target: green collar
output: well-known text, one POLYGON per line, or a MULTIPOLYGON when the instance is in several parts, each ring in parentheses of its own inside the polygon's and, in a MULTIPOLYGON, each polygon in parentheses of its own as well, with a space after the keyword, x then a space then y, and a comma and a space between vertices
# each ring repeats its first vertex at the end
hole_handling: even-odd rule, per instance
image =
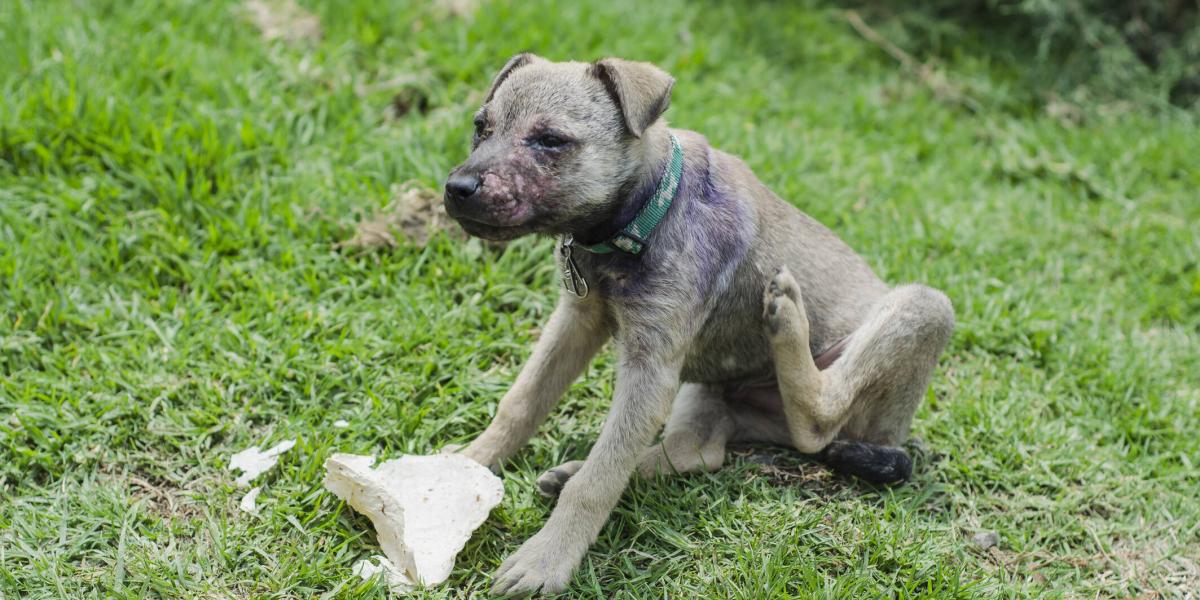
POLYGON ((681 179, 683 166, 683 150, 677 138, 672 134, 668 134, 671 147, 670 160, 656 191, 646 202, 632 221, 607 241, 591 245, 577 244, 571 235, 563 236, 559 250, 561 259, 560 274, 564 289, 581 298, 588 296, 590 286, 579 271, 571 252, 576 248, 596 254, 608 254, 618 250, 637 256, 649 245, 646 239, 662 221, 677 195, 681 179))
POLYGON ((608 240, 592 245, 587 245, 571 242, 573 246, 595 254, 607 254, 619 250, 634 255, 640 254, 648 244, 646 240, 666 215, 678 192, 683 168, 683 150, 677 138, 669 133, 671 153, 669 162, 662 178, 653 196, 649 198, 634 219, 620 231, 608 240))

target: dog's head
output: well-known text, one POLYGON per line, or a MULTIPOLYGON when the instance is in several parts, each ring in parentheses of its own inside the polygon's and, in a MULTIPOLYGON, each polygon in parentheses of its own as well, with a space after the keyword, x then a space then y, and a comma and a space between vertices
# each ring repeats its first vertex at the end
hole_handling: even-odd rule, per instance
POLYGON ((585 231, 611 217, 647 161, 643 136, 667 108, 674 79, 651 64, 609 58, 592 63, 552 63, 529 53, 512 57, 494 79, 483 104, 474 117, 475 130, 470 157, 451 172, 445 187, 446 211, 470 234, 493 240, 508 240, 530 233, 568 233, 585 231))

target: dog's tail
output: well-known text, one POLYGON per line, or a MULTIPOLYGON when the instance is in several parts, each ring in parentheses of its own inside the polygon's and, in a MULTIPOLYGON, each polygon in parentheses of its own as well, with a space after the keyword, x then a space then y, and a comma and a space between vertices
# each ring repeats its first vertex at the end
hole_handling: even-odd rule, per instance
POLYGON ((837 473, 853 476, 873 484, 898 484, 908 480, 912 471, 912 460, 903 448, 892 446, 885 446, 850 440, 834 440, 815 457, 837 473))

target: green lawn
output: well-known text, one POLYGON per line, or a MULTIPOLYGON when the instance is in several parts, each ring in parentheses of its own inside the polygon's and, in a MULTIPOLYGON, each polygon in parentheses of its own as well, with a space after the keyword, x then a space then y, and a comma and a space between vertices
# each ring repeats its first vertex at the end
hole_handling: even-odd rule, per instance
MULTIPOLYGON (((384 597, 383 587, 351 577, 351 564, 379 551, 368 524, 321 487, 323 458, 336 451, 381 454, 426 453, 481 432, 553 305, 558 285, 548 239, 523 239, 502 251, 449 234, 383 251, 353 252, 333 248, 410 178, 435 188, 467 152, 471 117, 492 74, 512 53, 529 49, 554 59, 620 56, 656 62, 678 78, 669 120, 746 159, 766 184, 838 232, 890 282, 922 281, 949 293, 960 324, 914 427, 917 470, 907 486, 879 490, 840 479, 797 456, 767 449, 741 451, 718 473, 634 483, 579 570, 571 595, 596 598, 955 597, 1179 597, 1200 590, 1200 127, 1194 114, 1099 102, 1078 107, 1079 122, 1025 88, 1019 61, 1002 61, 988 49, 1006 40, 970 31, 941 70, 980 103, 977 112, 947 102, 848 25, 840 9, 820 3, 632 1, 562 3, 494 0, 465 15, 420 2, 303 0, 324 28, 320 40, 265 41, 237 2, 198 0, 0 0, 0 597, 84 597, 384 597), (243 514, 227 461, 236 450, 295 437, 299 443, 263 481, 260 517, 243 514), (980 530, 999 533, 999 548, 983 551, 970 541, 980 530), (388 109, 398 93, 409 112, 388 109)), ((552 508, 532 486, 541 469, 585 454, 599 428, 612 387, 612 360, 607 350, 527 449, 503 469, 507 496, 461 555, 450 582, 425 597, 470 597, 484 592, 499 561, 539 528, 552 508)))

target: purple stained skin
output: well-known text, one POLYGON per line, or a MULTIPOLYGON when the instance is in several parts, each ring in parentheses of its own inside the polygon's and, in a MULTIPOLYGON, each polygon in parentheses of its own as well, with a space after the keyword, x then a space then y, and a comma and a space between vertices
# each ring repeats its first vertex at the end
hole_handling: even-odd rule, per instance
POLYGON ((639 276, 638 271, 641 263, 637 258, 620 252, 616 252, 599 259, 602 265, 600 284, 601 289, 606 296, 615 297, 632 297, 641 296, 653 291, 654 287, 646 278, 639 276))
POLYGON ((698 213, 703 209, 708 215, 697 214, 694 219, 685 219, 689 223, 695 223, 695 234, 698 239, 695 248, 698 272, 697 282, 700 293, 709 292, 720 276, 732 271, 749 248, 749 240, 743 235, 739 235, 739 230, 748 218, 743 207, 725 197, 705 177, 701 202, 688 205, 689 213, 698 213))
MULTIPOLYGON (((706 146, 699 148, 693 146, 685 150, 685 164, 678 193, 666 217, 649 239, 650 244, 645 253, 655 252, 655 244, 665 236, 673 237, 673 246, 687 249, 690 264, 673 264, 641 258, 618 252, 598 258, 597 262, 605 273, 600 285, 607 294, 626 298, 647 293, 657 293, 661 277, 651 269, 681 269, 673 275, 686 275, 686 283, 694 284, 695 294, 708 295, 722 278, 731 274, 749 247, 749 239, 740 233, 749 217, 738 203, 731 201, 719 192, 708 177, 710 152, 706 146)), ((622 225, 632 220, 658 185, 657 179, 636 195, 638 201, 623 203, 616 221, 622 225)), ((610 231, 620 229, 614 225, 610 231)))

